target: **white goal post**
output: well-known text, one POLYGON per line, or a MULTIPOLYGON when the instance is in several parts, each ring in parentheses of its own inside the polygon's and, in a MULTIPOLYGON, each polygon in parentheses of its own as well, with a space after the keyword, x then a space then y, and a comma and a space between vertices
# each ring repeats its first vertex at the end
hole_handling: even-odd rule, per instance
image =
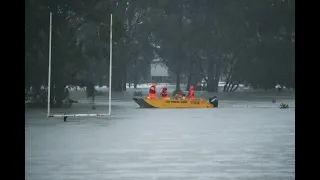
POLYGON ((112 78, 112 29, 113 31, 112 26, 113 22, 112 21, 112 15, 111 13, 110 20, 110 59, 109 78, 109 113, 107 114, 50 114, 50 99, 51 91, 50 93, 51 87, 51 52, 52 32, 52 12, 50 12, 50 16, 49 35, 49 54, 48 77, 48 93, 47 98, 48 96, 47 103, 47 118, 52 117, 64 117, 64 120, 66 120, 66 118, 70 116, 77 117, 83 117, 102 116, 110 116, 111 114, 111 100, 112 78))

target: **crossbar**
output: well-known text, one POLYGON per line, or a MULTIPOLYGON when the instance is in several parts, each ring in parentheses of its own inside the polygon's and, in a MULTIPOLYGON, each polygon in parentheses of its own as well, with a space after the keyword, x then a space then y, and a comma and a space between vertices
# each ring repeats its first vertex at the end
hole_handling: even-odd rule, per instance
POLYGON ((49 115, 49 117, 80 117, 95 116, 106 116, 109 114, 55 114, 53 115, 49 115))

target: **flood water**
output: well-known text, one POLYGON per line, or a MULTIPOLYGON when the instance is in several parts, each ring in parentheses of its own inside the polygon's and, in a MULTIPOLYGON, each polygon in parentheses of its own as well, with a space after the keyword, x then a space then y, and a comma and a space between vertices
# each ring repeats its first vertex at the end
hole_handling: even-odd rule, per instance
MULTIPOLYGON (((114 100, 112 110, 112 117, 69 117, 65 123, 62 118, 46 119, 46 110, 26 109, 25 133, 26 149, 25 169, 26 180, 53 180, 64 179, 71 180, 76 179, 87 180, 128 179, 151 180, 178 180, 182 179, 199 180, 211 179, 222 180, 232 179, 243 180, 274 180, 295 179, 295 108, 282 109, 276 108, 281 100, 274 104, 266 100, 245 101, 241 100, 219 100, 220 108, 204 109, 140 109, 133 101, 125 100, 114 100)), ((69 112, 78 113, 94 112, 99 113, 108 113, 108 107, 103 104, 104 100, 100 99, 100 104, 95 110, 91 110, 89 105, 78 104, 68 110, 56 109, 53 113, 69 112)), ((294 99, 283 99, 290 107, 294 106, 294 99)), ((99 104, 99 97, 96 102, 99 104)))

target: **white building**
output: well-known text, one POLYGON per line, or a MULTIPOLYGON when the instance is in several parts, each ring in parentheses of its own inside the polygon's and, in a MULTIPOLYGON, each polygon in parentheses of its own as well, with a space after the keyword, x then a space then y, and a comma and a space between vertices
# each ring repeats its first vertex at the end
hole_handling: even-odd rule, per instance
POLYGON ((159 83, 167 81, 169 76, 168 67, 162 62, 158 59, 154 59, 151 64, 151 79, 153 83, 159 83))

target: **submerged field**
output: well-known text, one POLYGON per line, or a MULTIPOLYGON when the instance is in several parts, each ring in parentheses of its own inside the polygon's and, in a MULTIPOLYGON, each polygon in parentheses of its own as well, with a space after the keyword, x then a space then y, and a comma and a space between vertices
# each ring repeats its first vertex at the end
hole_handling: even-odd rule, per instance
MULTIPOLYGON (((46 120, 46 109, 26 109, 25 131, 26 149, 26 179, 69 179, 94 179, 98 180, 113 179, 164 179, 168 180, 187 179, 195 180, 200 179, 237 179, 241 180, 260 179, 272 180, 295 179, 295 105, 294 94, 290 93, 218 93, 220 107, 211 109, 140 109, 131 99, 132 91, 127 93, 114 93, 112 104, 112 117, 69 117, 67 122, 63 122, 62 118, 53 118, 46 120), (279 103, 286 103, 292 108, 284 109, 278 108, 279 103), (276 103, 272 103, 272 99, 276 99, 276 103)), ((52 109, 52 113, 108 113, 107 98, 108 94, 96 98, 97 109, 93 110, 81 91, 71 93, 75 99, 80 99, 79 104, 75 104, 69 109, 52 109)), ((209 97, 215 94, 201 93, 202 97, 209 97)), ((148 92, 144 88, 142 92, 148 92)))

